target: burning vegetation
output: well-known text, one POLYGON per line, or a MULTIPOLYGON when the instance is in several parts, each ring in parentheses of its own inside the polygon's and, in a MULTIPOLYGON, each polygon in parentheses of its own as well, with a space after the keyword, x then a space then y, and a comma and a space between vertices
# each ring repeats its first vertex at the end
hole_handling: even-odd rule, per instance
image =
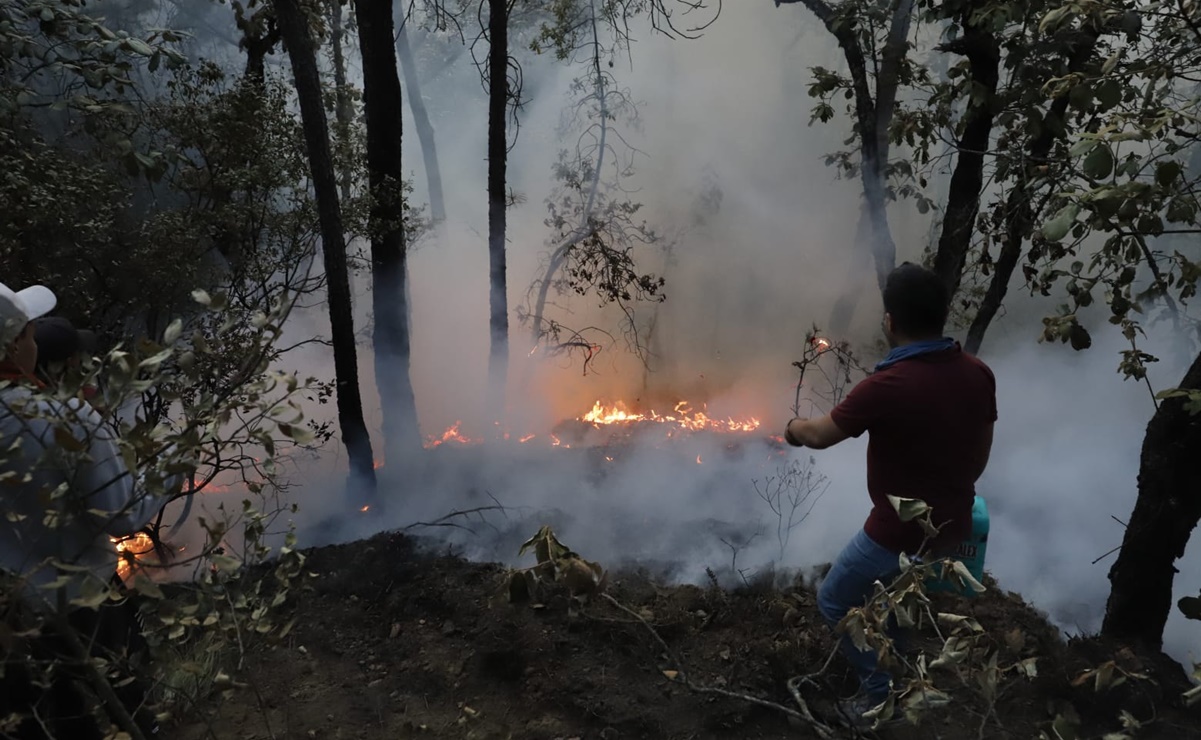
MULTIPOLYGON (((708 432, 743 434, 755 432, 761 425, 760 419, 753 417, 737 418, 717 418, 709 415, 705 406, 696 411, 688 401, 678 401, 669 412, 661 412, 655 409, 635 410, 621 400, 607 404, 597 399, 589 411, 573 419, 561 423, 549 434, 528 433, 515 437, 521 445, 540 439, 548 440, 552 447, 570 448, 572 444, 565 444, 560 433, 564 428, 574 427, 577 431, 589 428, 632 432, 639 429, 663 429, 668 439, 681 433, 708 432)), ((480 444, 484 439, 467 436, 462 431, 462 421, 457 421, 439 435, 426 437, 424 445, 428 450, 450 443, 465 445, 480 444)), ((512 439, 513 435, 505 431, 502 436, 504 440, 512 439)))

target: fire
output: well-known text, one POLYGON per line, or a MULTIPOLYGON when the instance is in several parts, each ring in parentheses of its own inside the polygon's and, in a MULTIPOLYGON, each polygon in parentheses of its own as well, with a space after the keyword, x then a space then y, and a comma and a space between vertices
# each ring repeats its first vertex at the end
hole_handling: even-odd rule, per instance
POLYGON ((696 458, 696 463, 698 464, 702 464, 702 456, 698 454, 696 458))
POLYGON ((646 413, 629 412, 623 403, 619 402, 611 406, 606 406, 597 400, 591 410, 579 419, 597 426, 641 422, 661 423, 676 426, 689 431, 709 430, 727 432, 750 432, 759 428, 761 421, 755 417, 739 420, 730 417, 723 420, 709 417, 705 410, 693 411, 687 401, 677 403, 670 414, 661 414, 653 410, 646 413))
POLYGON ((365 513, 369 511, 370 507, 369 505, 365 505, 360 508, 360 512, 365 513))
POLYGON ((471 444, 477 441, 463 435, 460 431, 461 421, 456 421, 453 425, 443 432, 442 437, 427 436, 425 444, 423 446, 427 449, 431 449, 446 443, 451 442, 462 444, 471 444))
POLYGON ((830 349, 831 343, 828 339, 821 337, 813 337, 812 342, 820 351, 824 351, 830 349))
POLYGON ((131 575, 136 562, 142 560, 146 555, 154 556, 154 541, 144 532, 139 532, 129 537, 123 538, 110 538, 114 545, 119 558, 117 566, 117 573, 124 582, 131 575))
POLYGON ((523 444, 528 442, 537 436, 534 434, 529 434, 519 438, 519 442, 523 444))

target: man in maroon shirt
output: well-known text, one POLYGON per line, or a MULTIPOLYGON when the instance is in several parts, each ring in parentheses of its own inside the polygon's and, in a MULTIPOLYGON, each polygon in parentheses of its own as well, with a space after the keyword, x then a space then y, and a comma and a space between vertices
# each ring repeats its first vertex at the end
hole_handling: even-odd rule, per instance
MULTIPOLYGON (((908 262, 891 272, 883 292, 884 331, 892 349, 887 357, 827 415, 816 419, 792 419, 786 427, 785 438, 791 445, 822 449, 868 431, 867 484, 873 507, 864 525, 838 557, 818 590, 818 607, 832 628, 839 623, 850 608, 863 606, 877 579, 887 584, 899 571, 899 553, 944 557, 970 533, 975 483, 988 462, 997 412, 994 375, 984 363, 962 351, 956 341, 942 336, 950 297, 935 273, 908 262), (921 499, 931 506, 933 523, 941 528, 938 537, 923 547, 925 536, 917 522, 902 522, 887 496, 921 499)), ((844 636, 841 647, 861 678, 860 693, 841 707, 857 725, 871 725, 862 714, 887 698, 891 677, 878 669, 874 651, 861 652, 844 636)))

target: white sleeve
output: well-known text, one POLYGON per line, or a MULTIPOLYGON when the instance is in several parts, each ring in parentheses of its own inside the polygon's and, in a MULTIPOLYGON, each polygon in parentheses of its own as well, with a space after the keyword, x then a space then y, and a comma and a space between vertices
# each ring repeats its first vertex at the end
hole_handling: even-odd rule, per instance
POLYGON ((132 535, 154 518, 165 503, 165 499, 148 495, 138 489, 135 478, 128 469, 122 457, 113 432, 87 402, 70 403, 70 412, 74 418, 77 436, 87 447, 87 455, 81 459, 74 472, 73 487, 89 512, 95 516, 107 534, 118 537, 132 535))

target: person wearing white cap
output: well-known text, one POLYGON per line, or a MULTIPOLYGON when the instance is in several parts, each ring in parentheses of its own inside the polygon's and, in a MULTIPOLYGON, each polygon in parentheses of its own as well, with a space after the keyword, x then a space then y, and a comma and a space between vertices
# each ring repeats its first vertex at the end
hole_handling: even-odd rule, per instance
MULTIPOLYGON (((137 490, 135 477, 127 467, 111 430, 89 404, 76 398, 62 403, 39 392, 44 386, 35 374, 38 352, 33 322, 53 310, 57 302, 53 291, 41 285, 16 291, 0 283, 0 466, 7 479, 0 491, 5 516, 0 519, 0 566, 15 582, 23 601, 36 610, 63 613, 73 625, 96 623, 98 613, 72 601, 107 588, 117 569, 118 555, 111 538, 129 536, 139 531, 159 512, 167 498, 151 496, 137 490)), ((59 728, 57 736, 86 738, 92 735, 83 724, 59 728)), ((135 714, 148 732, 156 726, 144 711, 135 714)), ((131 713, 144 701, 144 694, 125 702, 131 713)))

